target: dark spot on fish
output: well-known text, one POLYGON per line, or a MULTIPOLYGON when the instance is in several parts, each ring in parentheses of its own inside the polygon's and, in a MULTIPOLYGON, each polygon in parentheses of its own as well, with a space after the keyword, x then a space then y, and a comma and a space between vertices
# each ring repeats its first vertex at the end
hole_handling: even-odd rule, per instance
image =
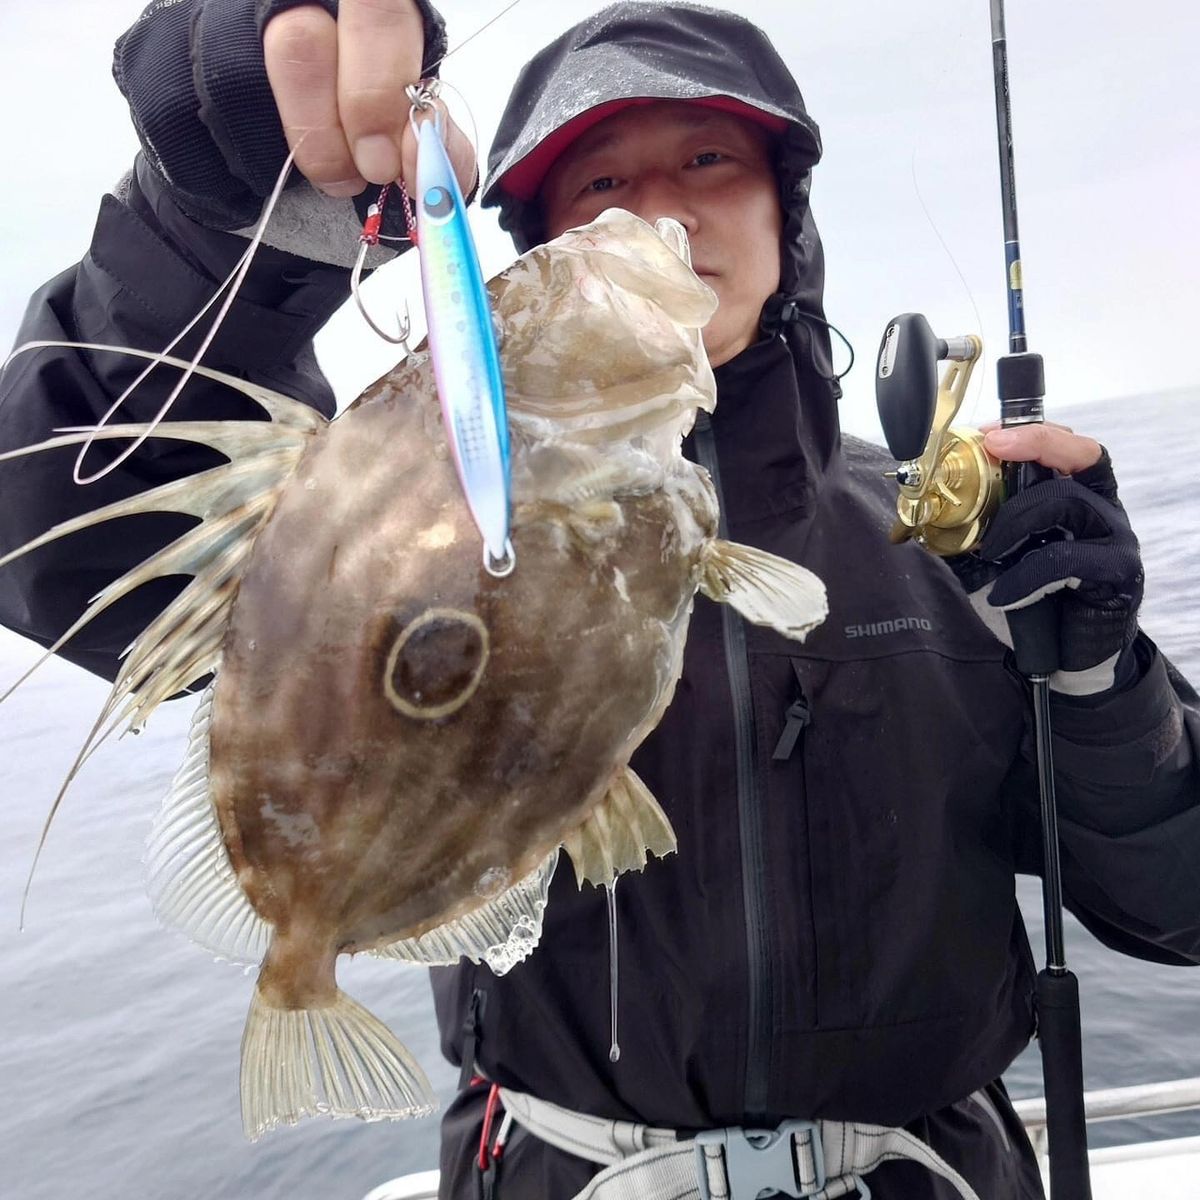
POLYGON ((384 690, 391 704, 404 715, 420 719, 435 719, 453 714, 468 701, 479 685, 490 651, 487 628, 475 613, 445 608, 429 608, 401 630, 388 655, 384 676, 384 690))

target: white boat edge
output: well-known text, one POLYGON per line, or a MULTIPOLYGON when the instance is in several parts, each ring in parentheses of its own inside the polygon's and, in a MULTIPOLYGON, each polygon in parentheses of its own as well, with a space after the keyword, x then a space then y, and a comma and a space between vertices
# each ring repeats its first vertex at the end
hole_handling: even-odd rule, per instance
POLYGON ((367 1193, 363 1200, 436 1200, 440 1173, 437 1169, 399 1177, 378 1186, 367 1193))

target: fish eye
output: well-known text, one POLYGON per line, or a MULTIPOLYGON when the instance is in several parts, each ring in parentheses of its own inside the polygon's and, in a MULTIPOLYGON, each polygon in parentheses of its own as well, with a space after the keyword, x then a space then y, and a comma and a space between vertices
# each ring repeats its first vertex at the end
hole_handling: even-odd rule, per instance
POLYGON ((429 608, 406 624, 395 637, 388 653, 383 674, 383 687, 386 698, 403 715, 422 720, 431 720, 452 715, 466 704, 478 688, 490 655, 490 640, 487 628, 475 613, 447 608, 429 608))
POLYGON ((438 186, 427 189, 422 198, 422 206, 427 216, 434 218, 444 218, 449 216, 453 210, 453 199, 448 189, 438 186))

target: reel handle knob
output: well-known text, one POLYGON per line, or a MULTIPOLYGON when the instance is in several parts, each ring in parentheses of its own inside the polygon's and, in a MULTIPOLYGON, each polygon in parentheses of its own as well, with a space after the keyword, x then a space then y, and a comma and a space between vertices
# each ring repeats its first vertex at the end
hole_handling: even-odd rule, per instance
POLYGON ((937 361, 946 355, 946 343, 937 339, 925 317, 917 313, 905 313, 893 318, 886 327, 877 358, 876 381, 877 410, 887 445, 893 457, 902 462, 914 460, 920 457, 928 441, 935 415, 938 387, 937 361))

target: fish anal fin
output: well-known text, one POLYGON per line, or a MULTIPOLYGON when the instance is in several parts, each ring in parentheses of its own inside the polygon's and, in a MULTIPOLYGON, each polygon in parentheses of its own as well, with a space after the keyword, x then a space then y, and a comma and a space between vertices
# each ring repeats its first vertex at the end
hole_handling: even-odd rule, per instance
POLYGON ((419 937, 404 939, 372 949, 370 953, 376 956, 429 965, 453 963, 464 957, 476 962, 485 961, 496 975, 503 974, 531 953, 540 938, 549 885, 558 861, 557 848, 533 872, 476 910, 428 931, 419 937))
POLYGON ((244 1133, 251 1142, 281 1124, 295 1125, 303 1117, 319 1115, 376 1120, 425 1116, 437 1106, 428 1078, 410 1053, 381 1021, 335 986, 330 1004, 305 1008, 279 1008, 268 1000, 260 979, 252 998, 241 1046, 241 1098, 244 1133))
POLYGON ((585 881, 600 885, 609 885, 623 871, 643 869, 647 860, 647 852, 662 857, 676 850, 676 836, 668 818, 646 786, 630 768, 626 767, 614 779, 604 797, 579 827, 563 840, 563 846, 571 857, 579 886, 585 881))
POLYGON ((713 601, 729 604, 751 623, 767 626, 788 637, 801 640, 827 617, 828 607, 825 586, 815 574, 791 561, 752 547, 715 538, 707 543, 702 551, 700 590, 713 601))
POLYGON ((233 962, 252 963, 261 961, 271 941, 271 926, 253 908, 239 884, 225 846, 209 787, 209 736, 213 691, 212 684, 207 688, 193 717, 187 752, 153 825, 146 851, 147 888, 158 918, 167 926, 179 929, 215 955, 233 962))

